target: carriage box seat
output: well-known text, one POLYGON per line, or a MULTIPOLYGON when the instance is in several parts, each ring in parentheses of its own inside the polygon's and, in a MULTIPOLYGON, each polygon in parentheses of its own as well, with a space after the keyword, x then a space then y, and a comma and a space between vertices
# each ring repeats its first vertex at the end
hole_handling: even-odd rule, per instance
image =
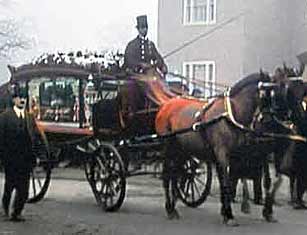
POLYGON ((93 105, 93 125, 94 133, 98 135, 113 135, 119 133, 120 129, 120 125, 118 107, 117 99, 104 99, 106 100, 101 100, 93 105))

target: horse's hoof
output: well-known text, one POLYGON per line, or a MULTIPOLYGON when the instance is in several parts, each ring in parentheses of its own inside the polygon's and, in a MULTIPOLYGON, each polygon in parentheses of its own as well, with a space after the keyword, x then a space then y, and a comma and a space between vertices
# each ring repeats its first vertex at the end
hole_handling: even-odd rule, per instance
POLYGON ((231 227, 235 227, 239 226, 239 223, 234 219, 228 219, 224 218, 224 224, 227 226, 231 227))
POLYGON ((250 214, 251 212, 250 204, 248 203, 242 203, 241 207, 241 211, 245 214, 250 214))
POLYGON ((283 204, 275 201, 274 200, 273 204, 278 207, 284 206, 283 205, 283 204))
POLYGON ((298 210, 307 210, 307 206, 303 203, 299 203, 295 202, 294 204, 293 202, 293 209, 298 210))
POLYGON ((271 215, 267 215, 266 217, 265 215, 265 220, 270 223, 276 223, 279 221, 276 219, 271 215))
POLYGON ((176 219, 180 219, 180 215, 179 214, 176 210, 172 212, 167 214, 168 219, 171 220, 176 219))
POLYGON ((254 200, 254 204, 257 205, 264 205, 263 200, 254 200))
POLYGON ((238 203, 238 200, 234 199, 232 199, 232 203, 238 203))

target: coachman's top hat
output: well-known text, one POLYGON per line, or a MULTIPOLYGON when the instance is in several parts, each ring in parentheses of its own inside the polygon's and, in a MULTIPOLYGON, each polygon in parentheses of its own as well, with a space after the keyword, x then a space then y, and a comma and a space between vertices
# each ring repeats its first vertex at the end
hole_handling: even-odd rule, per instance
POLYGON ((146 27, 147 29, 148 27, 147 20, 147 16, 145 15, 141 15, 136 17, 137 22, 137 26, 135 27, 140 28, 146 27))
POLYGON ((9 87, 9 91, 12 97, 13 98, 17 97, 26 98, 27 96, 27 95, 24 89, 22 89, 18 83, 11 83, 9 87))

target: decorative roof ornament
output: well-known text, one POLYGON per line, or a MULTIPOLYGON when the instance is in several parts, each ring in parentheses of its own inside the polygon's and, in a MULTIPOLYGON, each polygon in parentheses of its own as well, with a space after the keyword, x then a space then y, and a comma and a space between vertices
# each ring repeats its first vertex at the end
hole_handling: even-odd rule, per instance
POLYGON ((54 66, 83 69, 87 70, 92 73, 98 73, 107 72, 111 70, 116 66, 120 68, 123 62, 123 54, 118 52, 110 51, 101 52, 103 53, 84 51, 86 52, 80 51, 74 52, 64 53, 59 51, 55 53, 44 53, 38 57, 34 58, 31 63, 27 64, 21 66, 16 68, 17 71, 23 69, 36 67, 43 66, 54 66))
POLYGON ((305 51, 303 52, 298 55, 297 56, 297 60, 298 58, 299 62, 303 64, 307 64, 307 51, 305 51))

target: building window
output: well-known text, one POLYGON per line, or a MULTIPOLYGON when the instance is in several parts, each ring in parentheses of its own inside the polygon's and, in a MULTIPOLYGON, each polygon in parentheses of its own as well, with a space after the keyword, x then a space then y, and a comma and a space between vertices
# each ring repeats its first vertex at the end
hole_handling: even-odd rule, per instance
POLYGON ((216 0, 184 0, 184 21, 183 19, 184 24, 211 24, 216 22, 216 0))
POLYGON ((189 92, 192 95, 204 97, 211 97, 215 95, 215 63, 212 61, 200 61, 196 62, 184 62, 183 65, 183 72, 184 76, 188 78, 188 82, 189 92))

